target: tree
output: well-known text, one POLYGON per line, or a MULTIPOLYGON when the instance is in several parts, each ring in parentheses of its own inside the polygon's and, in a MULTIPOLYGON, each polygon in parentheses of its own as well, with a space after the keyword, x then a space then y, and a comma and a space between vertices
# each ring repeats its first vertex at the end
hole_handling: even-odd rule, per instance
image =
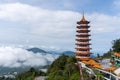
POLYGON ((109 51, 103 54, 102 58, 111 58, 111 55, 113 51, 112 50, 111 48, 109 51))
POLYGON ((46 80, 80 80, 80 76, 78 67, 75 65, 76 61, 75 57, 71 57, 63 54, 64 55, 62 55, 53 62, 48 69, 48 74, 46 80))
POLYGON ((100 72, 98 72, 97 75, 97 80, 103 80, 103 74, 100 72))
POLYGON ((112 46, 113 44, 112 48, 114 52, 120 52, 120 39, 115 39, 117 40, 113 40, 112 46))
POLYGON ((98 58, 100 58, 100 54, 98 52, 97 57, 98 58))
MULTIPOLYGON (((46 74, 44 72, 37 70, 33 68, 30 68, 28 71, 21 73, 16 76, 16 80, 32 80, 37 76, 45 76, 46 74)), ((1 79, 0 78, 0 80, 1 80, 1 79)))

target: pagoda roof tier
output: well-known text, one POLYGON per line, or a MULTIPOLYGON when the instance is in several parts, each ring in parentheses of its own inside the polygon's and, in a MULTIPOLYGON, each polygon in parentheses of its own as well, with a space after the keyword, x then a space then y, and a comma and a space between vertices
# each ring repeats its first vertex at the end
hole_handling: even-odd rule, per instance
POLYGON ((75 35, 78 37, 88 37, 92 35, 89 34, 87 35, 75 35))
POLYGON ((80 48, 89 47, 90 43, 88 44, 74 44, 78 47, 76 48, 80 48))
POLYGON ((84 39, 86 40, 80 39, 76 39, 76 41, 82 42, 86 42, 92 40, 90 39, 84 39))
POLYGON ((89 33, 91 31, 88 30, 84 31, 86 30, 82 30, 78 31, 75 32, 79 33, 89 33))
POLYGON ((82 52, 89 51, 90 51, 91 48, 87 49, 80 48, 79 50, 79 48, 75 48, 77 52, 78 51, 79 52, 80 51, 84 51, 82 52))
POLYGON ((87 34, 89 35, 76 35, 76 39, 79 38, 86 38, 92 35, 87 34))
POLYGON ((82 33, 86 32, 90 32, 90 30, 86 30, 80 29, 82 30, 76 30, 76 32, 82 33))
POLYGON ((113 55, 119 57, 120 57, 120 53, 116 52, 114 52, 113 55))
POLYGON ((80 29, 83 28, 90 28, 90 26, 83 26, 80 25, 76 27, 80 29))
POLYGON ((90 57, 84 57, 76 56, 77 60, 83 61, 87 61, 91 59, 90 57))
POLYGON ((86 33, 79 33, 75 35, 78 36, 88 36, 86 37, 91 36, 90 34, 86 33))
POLYGON ((77 35, 91 35, 88 33, 77 33, 77 35))
POLYGON ((90 55, 91 53, 87 51, 76 51, 75 54, 82 55, 90 55))
POLYGON ((84 20, 86 21, 78 21, 77 24, 89 24, 91 22, 84 20))
POLYGON ((87 24, 90 22, 86 20, 84 16, 84 15, 83 13, 82 19, 78 22, 76 23, 79 24, 83 23, 87 24))

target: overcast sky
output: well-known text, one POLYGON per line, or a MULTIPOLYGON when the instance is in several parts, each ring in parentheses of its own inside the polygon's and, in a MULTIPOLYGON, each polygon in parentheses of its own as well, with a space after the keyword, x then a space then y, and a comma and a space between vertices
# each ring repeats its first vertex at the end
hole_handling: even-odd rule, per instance
POLYGON ((66 50, 70 50, 75 51, 75 37, 76 31, 75 33, 76 27, 76 22, 80 20, 82 15, 83 9, 85 13, 85 18, 90 21, 91 28, 91 35, 92 33, 91 40, 92 38, 91 44, 92 52, 104 52, 108 51, 111 47, 112 40, 114 40, 118 38, 120 38, 120 0, 1 0, 0 3, 0 45, 3 46, 17 46, 21 47, 26 46, 34 46, 47 49, 66 50))

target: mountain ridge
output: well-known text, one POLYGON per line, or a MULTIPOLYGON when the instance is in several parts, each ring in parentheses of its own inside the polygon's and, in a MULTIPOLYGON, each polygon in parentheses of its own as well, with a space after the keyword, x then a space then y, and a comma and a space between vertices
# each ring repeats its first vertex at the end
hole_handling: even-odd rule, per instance
POLYGON ((31 48, 25 50, 30 51, 34 53, 47 53, 45 50, 35 47, 31 48))

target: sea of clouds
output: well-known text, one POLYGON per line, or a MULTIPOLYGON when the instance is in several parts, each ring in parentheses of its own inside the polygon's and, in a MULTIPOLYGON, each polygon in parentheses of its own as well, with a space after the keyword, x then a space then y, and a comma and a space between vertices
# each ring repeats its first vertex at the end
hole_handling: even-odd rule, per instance
POLYGON ((53 54, 55 55, 48 53, 35 53, 25 50, 27 49, 12 47, 0 47, 0 66, 3 67, 9 67, 14 68, 15 67, 30 66, 44 66, 48 64, 49 63, 50 63, 55 60, 58 56, 58 55, 53 54))

